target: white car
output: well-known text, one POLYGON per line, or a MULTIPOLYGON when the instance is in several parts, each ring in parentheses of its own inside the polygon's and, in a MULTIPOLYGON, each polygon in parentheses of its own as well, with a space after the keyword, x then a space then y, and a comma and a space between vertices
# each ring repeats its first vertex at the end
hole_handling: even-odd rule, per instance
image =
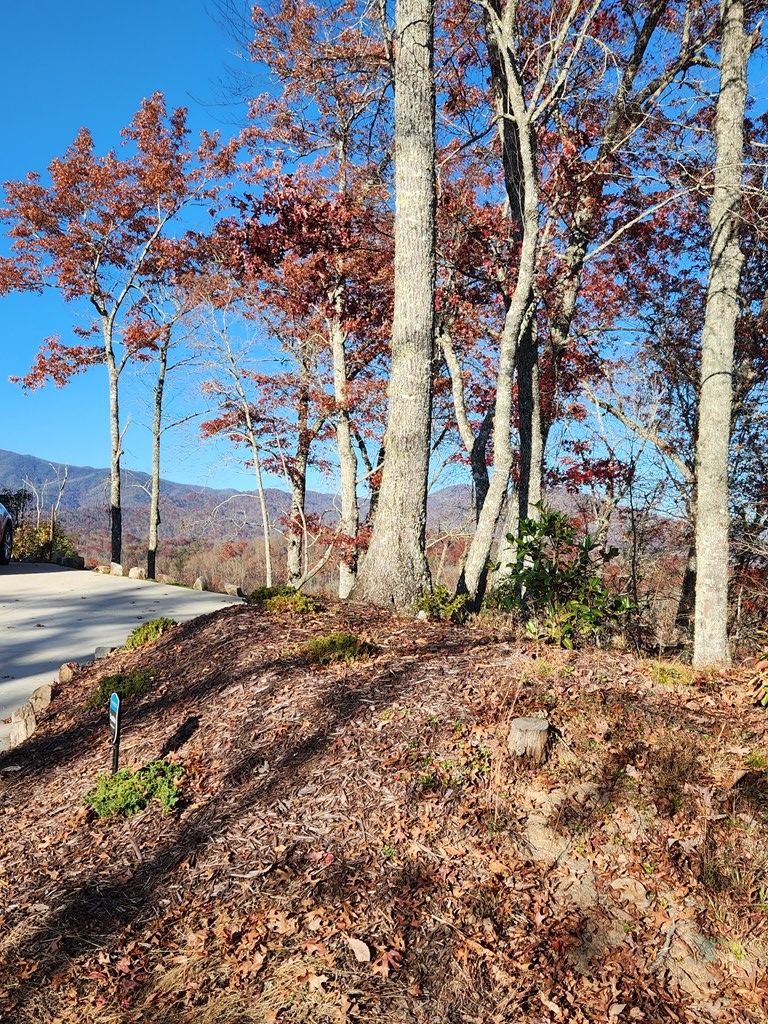
POLYGON ((13 543, 13 524, 10 514, 4 506, 0 503, 0 564, 4 565, 9 563, 12 557, 13 543))

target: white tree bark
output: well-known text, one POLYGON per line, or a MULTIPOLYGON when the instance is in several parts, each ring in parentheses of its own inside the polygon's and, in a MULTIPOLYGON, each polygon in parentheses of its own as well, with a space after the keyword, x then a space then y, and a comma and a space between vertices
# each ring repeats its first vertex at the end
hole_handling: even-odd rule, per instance
POLYGON ((730 661, 727 632, 728 602, 729 507, 728 463, 733 387, 733 356, 736 320, 739 312, 738 290, 743 258, 739 245, 739 219, 742 193, 744 120, 747 89, 747 66, 752 43, 745 32, 743 0, 722 0, 720 83, 715 124, 716 150, 714 184, 709 217, 711 231, 709 276, 702 342, 696 465, 696 582, 693 662, 696 667, 727 665, 730 661))
POLYGON ((357 494, 357 460, 353 446, 347 395, 346 391, 348 383, 346 370, 345 337, 340 321, 336 318, 331 325, 331 342, 334 378, 334 395, 336 404, 335 425, 340 472, 341 505, 340 526, 340 535, 346 541, 339 564, 339 598, 346 599, 351 592, 357 579, 357 538, 359 526, 359 506, 357 494))
POLYGON ((163 405, 170 337, 170 333, 160 343, 158 354, 158 373, 154 390, 153 428, 153 442, 149 521, 147 555, 147 577, 155 580, 160 517, 159 503, 160 493, 160 470, 163 405))
POLYGON ((505 6, 491 0, 481 3, 485 15, 486 33, 502 148, 504 153, 505 183, 511 210, 517 210, 521 246, 517 281, 507 309, 500 344, 493 436, 494 462, 493 473, 459 583, 459 590, 467 593, 478 603, 484 592, 490 554, 508 485, 514 457, 511 439, 513 416, 513 384, 519 342, 533 312, 533 297, 539 230, 539 197, 535 129, 527 107, 515 54, 513 5, 505 6))
POLYGON ((435 273, 435 103, 433 66, 434 0, 397 0, 395 31, 395 291, 385 464, 371 542, 352 597, 382 606, 409 607, 431 583, 425 551, 426 503, 431 424, 435 273))

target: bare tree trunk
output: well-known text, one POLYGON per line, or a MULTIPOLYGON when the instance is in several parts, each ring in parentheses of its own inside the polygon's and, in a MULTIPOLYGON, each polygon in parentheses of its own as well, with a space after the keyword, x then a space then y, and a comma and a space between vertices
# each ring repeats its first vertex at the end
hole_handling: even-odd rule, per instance
POLYGON ((295 586, 307 572, 307 526, 305 514, 306 488, 306 479, 312 440, 315 435, 310 424, 310 392, 313 356, 310 345, 303 340, 301 354, 301 386, 298 397, 297 418, 297 444, 296 455, 286 472, 291 488, 291 513, 287 538, 287 578, 290 585, 295 586))
POLYGON ((747 67, 751 46, 749 36, 745 33, 743 0, 721 0, 721 44, 720 83, 715 124, 716 150, 714 185, 709 218, 711 231, 710 264, 704 325, 702 334, 701 383, 699 397, 696 468, 696 584, 693 664, 698 667, 730 664, 727 630, 728 616, 729 506, 728 460, 733 390, 733 356, 736 320, 739 312, 738 287, 744 258, 739 245, 739 217, 742 193, 744 120, 747 88, 747 67))
POLYGON ((251 450, 262 525, 265 565, 265 585, 270 588, 273 584, 273 576, 271 552, 271 530, 268 510, 261 471, 261 460, 254 416, 243 383, 243 375, 238 365, 228 334, 222 331, 221 338, 223 351, 226 356, 227 368, 233 382, 245 426, 244 433, 251 450))
POLYGON ((489 559, 513 464, 511 437, 513 404, 513 382, 519 343, 533 313, 533 295, 539 227, 539 198, 535 130, 527 111, 520 70, 517 65, 514 48, 514 20, 511 7, 504 9, 497 0, 483 4, 486 36, 500 134, 504 155, 505 185, 510 207, 519 219, 512 227, 520 236, 520 252, 517 282, 507 308, 500 343, 493 436, 494 460, 493 472, 487 494, 458 584, 458 590, 469 594, 475 605, 479 604, 485 591, 489 559))
POLYGON ((675 620, 675 627, 684 632, 689 638, 695 605, 696 575, 696 554, 695 541, 689 545, 675 620))
POLYGON ((521 339, 518 354, 518 408, 520 443, 520 475, 518 487, 519 518, 535 518, 537 514, 536 507, 543 497, 542 480, 544 453, 539 367, 538 335, 534 313, 521 339))
POLYGON ((168 350, 170 338, 166 337, 160 344, 158 355, 159 359, 158 374, 154 390, 153 443, 150 507, 147 555, 147 577, 154 580, 156 573, 156 564, 160 518, 159 502, 160 492, 160 463, 163 402, 167 366, 168 350))
POLYGON ((352 596, 382 606, 408 607, 431 584, 425 551, 426 505, 431 424, 435 273, 435 101, 433 63, 434 0, 396 0, 395 97, 395 296, 385 464, 371 542, 352 596))
POLYGON ((477 434, 474 432, 467 413, 461 367, 454 348, 450 332, 444 325, 440 332, 439 343, 451 382, 452 395, 459 434, 469 458, 473 484, 475 516, 475 523, 479 518, 489 488, 489 476, 487 462, 487 448, 493 426, 494 408, 492 407, 486 412, 477 434))
POLYGON ((334 395, 336 403, 335 423, 340 472, 341 502, 340 534, 344 544, 339 565, 339 598, 344 599, 349 596, 357 577, 358 554, 357 541, 359 526, 359 505, 357 495, 357 458, 353 447, 347 393, 347 380, 344 331, 336 318, 331 325, 331 342, 334 377, 334 395))
POLYGON ((290 474, 291 490, 291 511, 287 542, 287 580, 292 587, 305 575, 306 546, 306 524, 305 513, 307 456, 299 450, 290 474))
POLYGON ((261 470, 260 456, 254 432, 251 430, 251 442, 253 457, 253 464, 257 485, 257 490, 262 524, 265 567, 265 583, 266 587, 272 587, 273 583, 271 548, 271 534, 269 516, 261 470))
POLYGON ((496 561, 500 568, 494 573, 494 582, 501 578, 516 559, 516 540, 520 522, 523 518, 536 518, 538 514, 536 506, 543 496, 542 479, 545 440, 543 430, 539 381, 537 326, 533 317, 520 342, 517 365, 519 430, 520 438, 520 477, 516 492, 510 488, 502 536, 497 549, 496 561))
POLYGON ((375 521, 379 495, 381 478, 385 457, 385 447, 383 443, 380 444, 375 467, 371 461, 363 438, 355 429, 354 434, 358 449, 365 468, 369 486, 369 505, 364 522, 370 525, 375 521))
POLYGON ((110 519, 111 541, 111 563, 121 564, 122 540, 121 473, 122 440, 119 413, 119 389, 118 384, 119 372, 116 366, 111 341, 107 342, 107 331, 111 332, 111 323, 104 327, 106 356, 109 380, 110 437, 111 449, 110 478, 110 519))

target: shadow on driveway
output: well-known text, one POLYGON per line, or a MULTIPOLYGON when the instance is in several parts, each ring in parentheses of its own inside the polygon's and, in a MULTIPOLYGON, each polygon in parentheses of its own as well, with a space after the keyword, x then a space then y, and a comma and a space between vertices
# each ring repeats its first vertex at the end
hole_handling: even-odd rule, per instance
POLYGON ((132 630, 141 622, 161 616, 185 621, 240 601, 228 596, 60 567, 43 563, 13 563, 0 568, 0 750, 6 745, 10 726, 2 723, 14 709, 24 703, 35 688, 51 680, 63 662, 91 659, 97 646, 120 646, 132 630))

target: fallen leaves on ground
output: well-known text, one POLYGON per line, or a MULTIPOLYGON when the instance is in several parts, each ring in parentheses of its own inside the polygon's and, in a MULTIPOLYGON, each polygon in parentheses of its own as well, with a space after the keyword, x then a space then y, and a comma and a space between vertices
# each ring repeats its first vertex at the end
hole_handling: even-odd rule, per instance
POLYGON ((247 606, 228 608, 177 627, 146 649, 118 652, 61 685, 34 738, 0 760, 0 1021, 16 1024, 138 1024, 367 1021, 441 1024, 520 1021, 756 1022, 765 1020, 768 883, 766 710, 754 704, 754 685, 746 669, 705 678, 665 673, 626 653, 520 647, 500 626, 454 625, 401 619, 360 607, 331 605, 312 617, 269 614, 247 606), (141 667, 156 673, 156 688, 125 711, 121 756, 135 767, 160 757, 176 758, 185 768, 182 806, 164 817, 156 805, 128 819, 97 819, 83 810, 82 796, 111 761, 106 714, 84 706, 100 677, 141 667), (509 722, 524 715, 545 715, 558 732, 549 760, 539 768, 513 762, 505 748, 509 722), (374 658, 340 666, 310 667, 295 652, 312 637, 347 630, 376 646, 374 658))

